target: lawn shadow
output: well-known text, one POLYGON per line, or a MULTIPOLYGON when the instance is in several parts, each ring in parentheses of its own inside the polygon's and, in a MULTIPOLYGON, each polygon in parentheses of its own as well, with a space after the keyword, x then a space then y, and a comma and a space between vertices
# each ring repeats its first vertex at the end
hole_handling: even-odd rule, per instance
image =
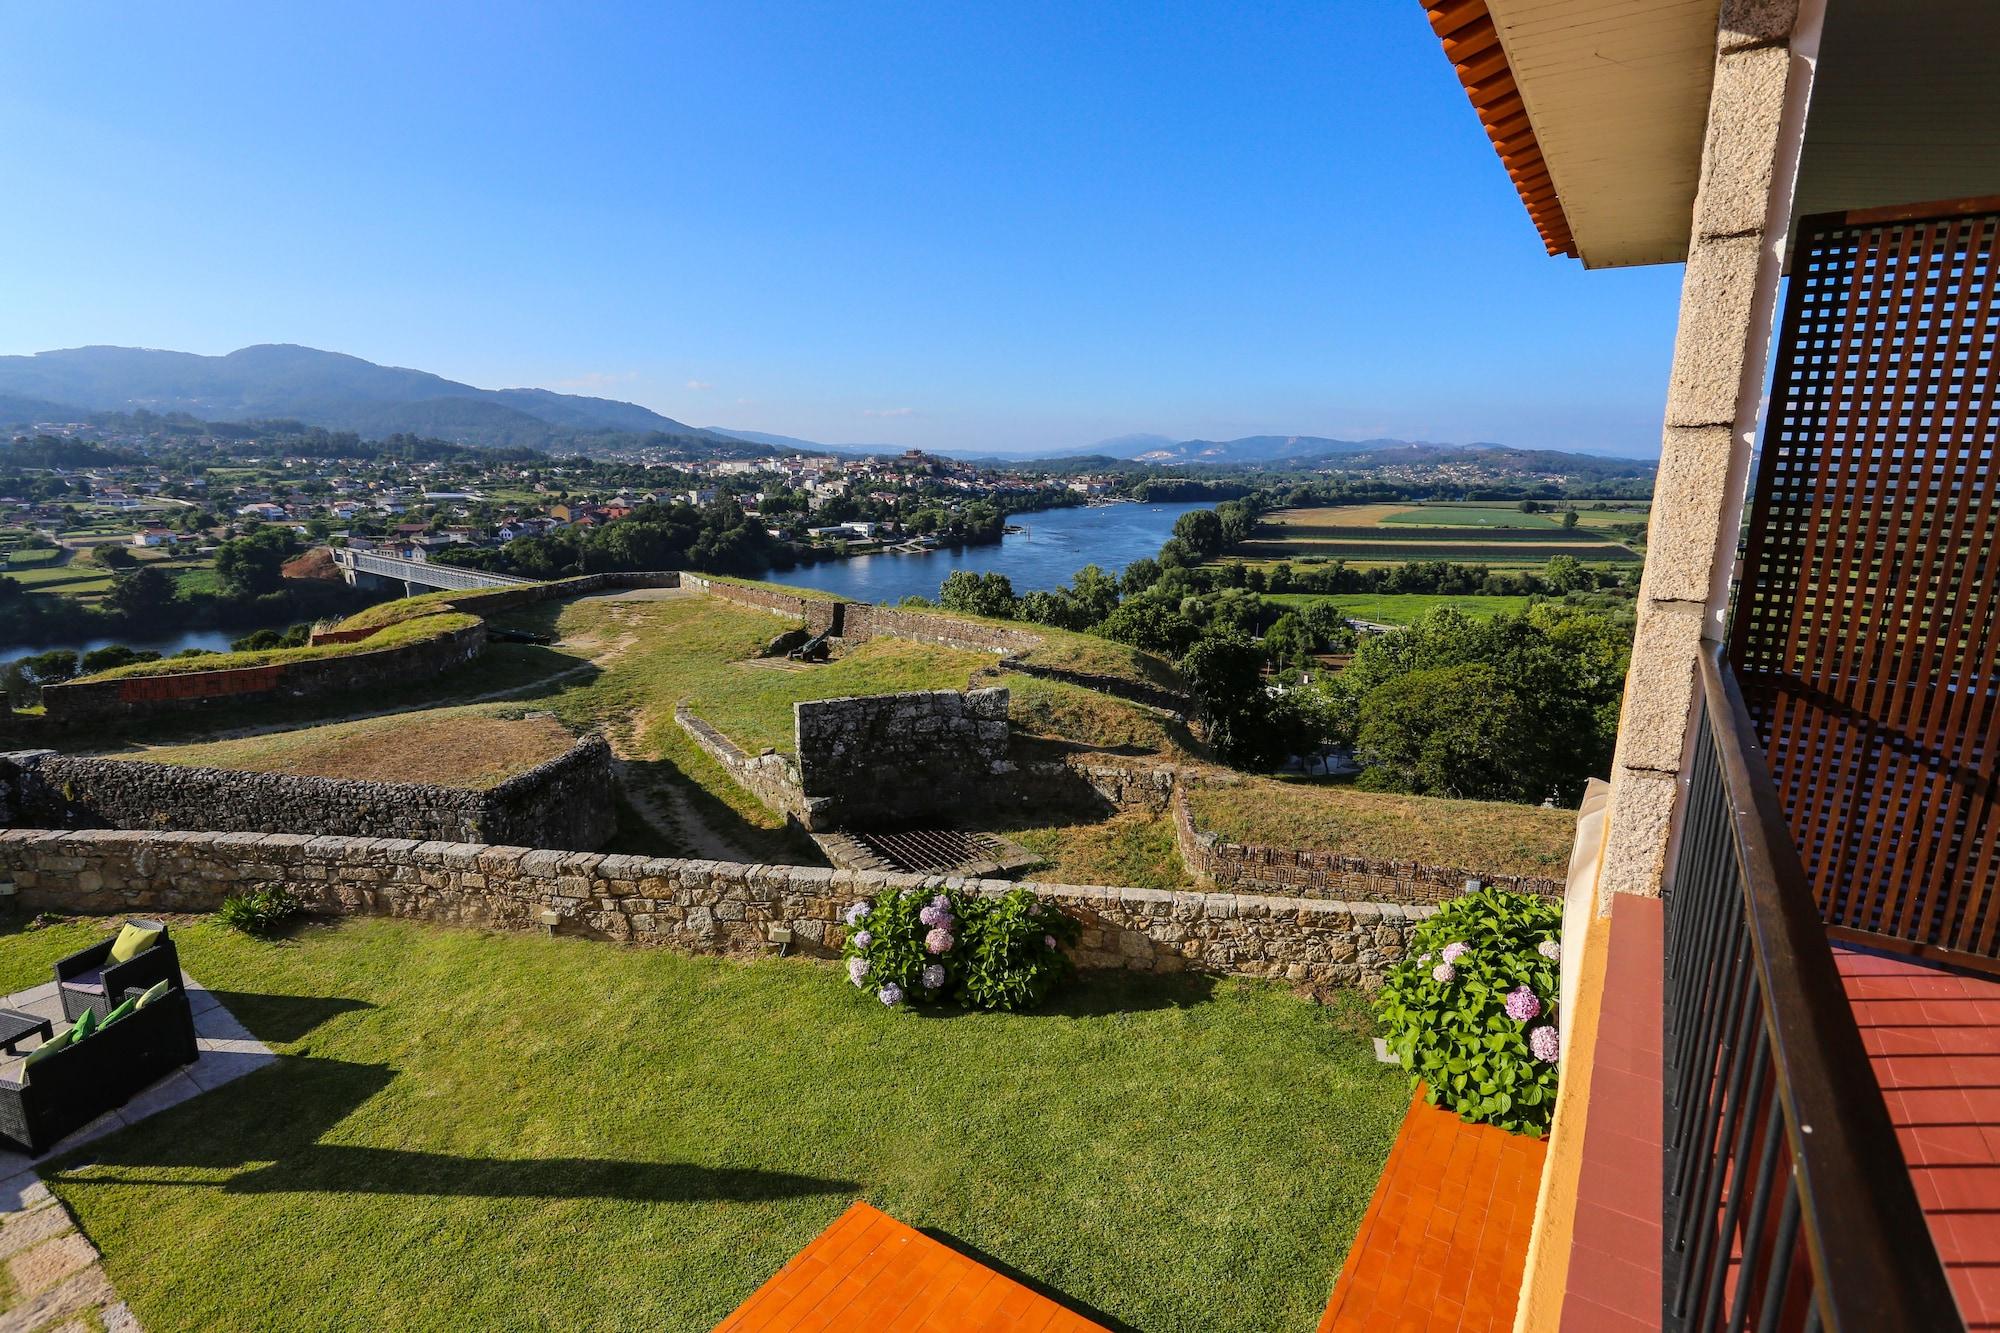
POLYGON ((372 1002, 355 998, 330 996, 303 996, 212 990, 211 994, 237 1019, 267 1043, 280 1044, 296 1041, 325 1022, 343 1013, 376 1008, 372 1002))
MULTIPOLYGON (((670 757, 648 759, 634 758, 623 761, 626 784, 641 794, 668 792, 687 807, 687 813, 702 826, 702 830, 737 848, 755 860, 776 864, 826 866, 826 858, 809 836, 792 823, 776 828, 753 824, 727 802, 703 785, 670 757)), ((684 846, 668 850, 658 850, 646 854, 703 857, 707 855, 699 846, 684 846)), ((652 825, 636 831, 638 839, 652 837, 652 825)), ((621 827, 621 839, 636 847, 638 840, 624 837, 626 831, 621 827)))
POLYGON ((1116 1333, 1141 1333, 1135 1327, 1088 1304, 1058 1290, 950 1233, 934 1227, 917 1228, 922 1234, 967 1258, 1027 1288, 1039 1296, 1081 1317, 1116 1333))
MULTIPOLYGON (((184 1184, 235 1194, 300 1192, 496 1198, 602 1198, 642 1202, 749 1201, 858 1193, 857 1182, 757 1169, 605 1158, 528 1158, 474 1157, 409 1149, 324 1143, 320 1141, 397 1077, 391 1066, 282 1055, 271 1065, 67 1155, 45 1174, 58 1183, 67 1178, 89 1183, 184 1184), (249 1167, 220 1181, 163 1179, 148 1169, 226 1170, 249 1167)), ((300 1008, 292 1021, 321 1021, 326 1014, 300 1008)), ((248 994, 246 1001, 289 999, 248 994)))
POLYGON ((1039 1013, 1068 1017, 1099 1017, 1122 1013, 1189 1008, 1212 1001, 1218 979, 1200 972, 1145 974, 1108 969, 1091 969, 1083 972, 1074 984, 1058 989, 1039 1013))

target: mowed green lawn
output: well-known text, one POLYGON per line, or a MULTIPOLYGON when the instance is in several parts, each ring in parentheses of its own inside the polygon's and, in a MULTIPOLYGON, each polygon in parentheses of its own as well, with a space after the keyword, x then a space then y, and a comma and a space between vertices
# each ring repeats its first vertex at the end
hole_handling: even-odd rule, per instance
MULTIPOLYGON (((732 962, 599 944, 369 920, 308 928, 285 943, 258 943, 204 922, 175 927, 184 963, 282 1056, 276 1064, 78 1151, 46 1173, 148 1329, 708 1329, 857 1198, 1008 1266, 1086 1310, 1150 1333, 1311 1330, 1372 1190, 1407 1097, 1401 1076, 1373 1060, 1359 1001, 1315 1007, 1274 985, 1117 977, 1075 986, 1049 1012, 1023 1016, 890 1012, 851 989, 834 965, 794 959, 732 962)), ((50 961, 104 929, 90 922, 0 938, 0 970, 10 987, 45 979, 50 961)))
POLYGON ((1266 594, 1264 600, 1287 607, 1301 609, 1317 602, 1332 602, 1344 615, 1380 624, 1403 625, 1413 624, 1435 609, 1449 607, 1473 618, 1487 619, 1503 613, 1517 613, 1526 609, 1530 599, 1524 596, 1437 595, 1423 594, 1266 594))

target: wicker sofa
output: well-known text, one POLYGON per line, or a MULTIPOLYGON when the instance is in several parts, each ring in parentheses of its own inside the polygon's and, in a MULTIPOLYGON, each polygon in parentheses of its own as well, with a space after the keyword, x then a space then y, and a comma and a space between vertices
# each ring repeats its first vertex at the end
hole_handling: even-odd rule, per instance
POLYGON ((128 993, 138 993, 165 979, 179 986, 181 974, 177 952, 164 923, 152 921, 134 921, 139 925, 156 928, 161 932, 153 946, 124 963, 111 963, 109 957, 116 935, 56 962, 54 971, 64 1016, 73 1022, 89 1009, 101 1019, 128 993))
POLYGON ((198 1050, 189 997, 176 975, 171 989, 158 1000, 125 1015, 74 1044, 51 1053, 20 1071, 25 1080, 16 1084, 0 1078, 0 1136, 12 1147, 35 1156, 171 1072, 197 1059, 198 1050))

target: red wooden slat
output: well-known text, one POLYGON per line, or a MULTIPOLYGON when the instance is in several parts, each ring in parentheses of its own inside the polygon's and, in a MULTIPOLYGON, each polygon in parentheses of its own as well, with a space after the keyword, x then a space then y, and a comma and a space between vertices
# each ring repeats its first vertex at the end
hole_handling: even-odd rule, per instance
POLYGON ((1996 306, 2000 306, 2000 206, 1991 201, 1806 218, 1797 241, 1730 650, 1817 898, 1829 923, 1993 958, 2000 945, 2000 577, 2000 358, 1995 358, 1996 306))

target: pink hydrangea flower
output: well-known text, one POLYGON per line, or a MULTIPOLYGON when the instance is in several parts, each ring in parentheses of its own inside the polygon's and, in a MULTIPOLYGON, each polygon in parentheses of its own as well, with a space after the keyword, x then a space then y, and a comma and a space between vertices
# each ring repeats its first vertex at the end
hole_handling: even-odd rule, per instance
POLYGON ((1541 1013, 1542 1004, 1529 987, 1523 985, 1509 992, 1505 1002, 1505 1008, 1508 1015, 1517 1021, 1524 1022, 1534 1019, 1541 1013))
POLYGON ((845 922, 850 926, 856 925, 870 913, 872 904, 867 900, 861 900, 851 904, 844 914, 845 922))
POLYGON ((1419 966, 1428 966, 1431 962, 1433 954, 1427 951, 1418 957, 1417 962, 1419 966))
POLYGON ((921 974, 921 982, 924 988, 930 990, 936 990, 944 985, 946 978, 946 969, 940 964, 930 964, 923 968, 921 974))
POLYGON ((1551 939, 1546 939, 1539 944, 1537 950, 1540 955, 1552 961, 1559 961, 1561 956, 1561 947, 1558 941, 1551 939))
POLYGON ((895 982, 890 982, 878 990, 877 996, 881 1003, 889 1007, 894 1007, 900 1004, 905 996, 902 990, 895 982))
POLYGON ((1537 1060, 1548 1063, 1558 1063, 1560 1055, 1560 1037, 1557 1029, 1551 1025, 1540 1025, 1530 1031, 1528 1041, 1531 1052, 1537 1060))
POLYGON ((1452 983, 1456 977, 1456 970, 1449 962, 1440 962, 1432 969, 1431 974, 1434 980, 1441 983, 1452 983))
POLYGON ((1445 963, 1452 964, 1470 952, 1470 946, 1463 942, 1452 942, 1443 947, 1442 958, 1445 963))
POLYGON ((926 948, 932 955, 941 955, 949 951, 955 942, 954 937, 944 926, 938 926, 929 931, 926 936, 926 948))
POLYGON ((847 959, 847 970, 851 981, 856 987, 860 987, 870 971, 872 965, 868 959, 857 957, 847 959))
POLYGON ((868 948, 872 942, 873 937, 870 931, 864 929, 855 933, 853 940, 855 946, 862 949, 868 948))
POLYGON ((936 928, 947 928, 953 923, 949 900, 941 894, 932 899, 919 913, 919 920, 926 926, 936 928))
POLYGON ((1058 948, 1058 942, 1053 935, 1045 935, 1044 940, 1045 947, 1052 950, 1058 948))

